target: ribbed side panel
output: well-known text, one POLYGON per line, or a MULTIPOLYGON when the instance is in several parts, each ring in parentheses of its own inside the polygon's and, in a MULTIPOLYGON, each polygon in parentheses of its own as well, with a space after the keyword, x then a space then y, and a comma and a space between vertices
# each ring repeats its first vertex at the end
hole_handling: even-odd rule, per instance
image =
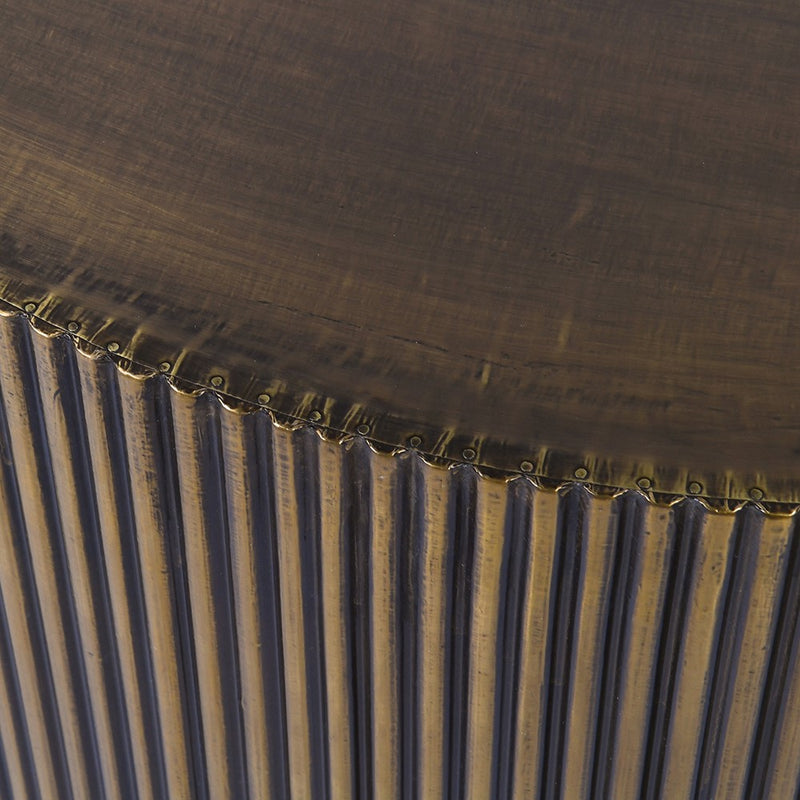
POLYGON ((282 428, 264 412, 235 413, 210 394, 180 394, 162 377, 134 379, 106 360, 81 355, 69 339, 41 336, 23 318, 0 318, 0 798, 225 798, 251 800, 367 798, 790 798, 800 789, 800 534, 792 517, 770 517, 752 505, 730 515, 711 512, 696 499, 661 508, 637 492, 599 498, 578 484, 549 492, 525 478, 494 481, 466 465, 445 469, 426 464, 416 453, 380 454, 363 439, 328 441, 311 428, 282 428))

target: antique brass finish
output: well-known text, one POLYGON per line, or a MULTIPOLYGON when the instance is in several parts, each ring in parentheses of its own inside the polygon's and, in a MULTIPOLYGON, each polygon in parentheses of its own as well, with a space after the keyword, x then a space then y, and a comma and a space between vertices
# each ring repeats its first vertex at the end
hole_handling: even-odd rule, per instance
POLYGON ((796 311, 800 142, 800 5, 795 1, 485 0, 228 0, 8 0, 0 8, 0 797, 70 800, 291 800, 784 798, 800 796, 800 528, 800 338, 796 311))
POLYGON ((201 387, 223 372, 225 396, 254 405, 265 391, 275 411, 300 420, 317 408, 332 429, 350 433, 367 417, 373 439, 392 447, 420 434, 430 455, 460 462, 464 448, 476 450, 482 468, 515 471, 528 460, 535 474, 563 481, 583 464, 597 485, 632 488, 643 474, 664 494, 685 494, 694 481, 708 497, 745 500, 756 485, 766 501, 800 502, 797 474, 800 340, 792 300, 798 288, 795 166, 800 158, 795 131, 800 105, 799 10, 791 0, 664 7, 653 2, 596 4, 578 11, 565 0, 488 6, 476 0, 382 3, 379 11, 358 0, 323 9, 314 4, 241 0, 221 7, 183 0, 110 4, 9 1, 0 9, 0 298, 63 330, 80 323, 80 338, 103 347, 114 341, 132 370, 154 370, 169 360, 175 380, 201 387))
POLYGON ((144 378, 123 373, 106 354, 82 354, 69 336, 40 334, 22 316, 0 317, 0 554, 0 795, 62 797, 286 799, 291 798, 575 798, 792 797, 800 779, 796 747, 800 716, 800 673, 794 653, 800 630, 800 535, 796 516, 767 515, 752 502, 735 513, 715 512, 693 497, 658 506, 641 488, 603 496, 581 482, 550 489, 527 477, 491 479, 467 464, 449 468, 427 463, 417 451, 379 452, 362 436, 328 439, 322 427, 277 423, 268 410, 229 409, 215 394, 179 392, 162 374, 144 378))

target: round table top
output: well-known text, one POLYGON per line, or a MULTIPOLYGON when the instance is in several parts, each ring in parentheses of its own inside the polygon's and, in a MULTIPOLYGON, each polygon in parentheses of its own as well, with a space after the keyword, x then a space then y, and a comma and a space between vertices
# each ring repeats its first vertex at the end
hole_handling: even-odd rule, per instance
POLYGON ((74 0, 8 1, 0 12, 0 299, 111 353, 130 369, 160 368, 182 384, 211 387, 228 397, 397 447, 412 444, 434 456, 558 479, 576 477, 609 487, 639 485, 668 493, 799 501, 800 333, 794 302, 800 294, 800 6, 793 0, 514 2, 491 4, 476 0, 340 0, 336 3, 244 0, 223 4, 184 0, 97 4, 74 0))

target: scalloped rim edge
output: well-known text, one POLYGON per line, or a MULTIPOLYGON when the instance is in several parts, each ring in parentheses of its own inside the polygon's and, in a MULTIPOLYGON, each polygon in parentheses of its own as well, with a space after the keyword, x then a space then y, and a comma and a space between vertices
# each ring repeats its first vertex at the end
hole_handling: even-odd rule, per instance
POLYGON ((670 508, 686 500, 698 501, 708 512, 719 514, 734 514, 748 507, 754 507, 771 517, 792 517, 800 512, 800 502, 746 498, 732 496, 724 497, 692 492, 660 491, 635 485, 618 485, 593 482, 589 477, 567 479, 542 472, 507 469, 477 460, 459 459, 435 454, 423 448, 386 440, 370 433, 355 433, 310 417, 284 412, 267 404, 255 404, 231 392, 220 390, 212 385, 163 370, 126 355, 113 353, 90 339, 2 299, 10 309, 0 308, 0 316, 25 318, 35 334, 48 338, 68 337, 81 357, 93 359, 103 359, 111 362, 121 375, 141 381, 163 378, 174 392, 187 397, 212 396, 229 412, 241 415, 268 413, 272 424, 285 430, 312 428, 321 439, 345 445, 362 438, 377 455, 399 456, 414 451, 428 466, 445 470, 468 467, 473 469, 484 479, 501 481, 527 480, 539 490, 562 493, 579 484, 594 497, 611 499, 632 492, 644 497, 652 506, 670 508))

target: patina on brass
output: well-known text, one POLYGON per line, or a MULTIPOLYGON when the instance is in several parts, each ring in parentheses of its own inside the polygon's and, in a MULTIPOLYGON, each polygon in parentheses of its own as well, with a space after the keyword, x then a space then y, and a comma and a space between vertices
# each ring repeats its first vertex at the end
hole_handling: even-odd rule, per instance
POLYGON ((0 796, 118 800, 482 798, 788 798, 800 792, 800 561, 797 289, 800 128, 800 8, 794 0, 544 2, 235 0, 220 4, 195 0, 9 0, 0 9, 0 796))
POLYGON ((88 797, 129 799, 442 798, 610 798, 792 797, 800 781, 800 671, 795 653, 800 632, 800 534, 796 515, 767 515, 753 504, 723 514, 690 497, 665 507, 638 490, 603 496, 576 482, 555 491, 528 477, 492 479, 466 464, 448 468, 428 463, 415 451, 380 453, 361 435, 341 441, 308 424, 277 424, 268 411, 230 409, 215 394, 178 392, 162 374, 144 378, 124 373, 106 355, 81 353, 69 337, 39 331, 21 316, 0 316, 0 662, 0 794, 16 797, 88 797))
POLYGON ((177 378, 206 387, 218 375, 227 394, 255 404, 263 392, 277 411, 306 419, 313 408, 335 430, 369 424, 374 438, 395 446, 418 434, 424 451, 460 461, 466 447, 482 466, 516 470, 527 460, 538 474, 564 480, 585 464, 590 482, 631 487, 647 476, 657 492, 685 493, 693 480, 707 496, 745 498, 754 487, 768 500, 798 501, 798 332, 792 300, 800 285, 796 216, 800 77, 798 7, 790 0, 680 4, 613 2, 578 8, 562 0, 494 5, 462 0, 370 4, 349 0, 334 6, 241 0, 219 7, 186 0, 99 5, 52 0, 35 4, 10 0, 0 12, 0 257, 3 299, 63 329, 79 323, 81 337, 152 369, 166 360, 177 378))

